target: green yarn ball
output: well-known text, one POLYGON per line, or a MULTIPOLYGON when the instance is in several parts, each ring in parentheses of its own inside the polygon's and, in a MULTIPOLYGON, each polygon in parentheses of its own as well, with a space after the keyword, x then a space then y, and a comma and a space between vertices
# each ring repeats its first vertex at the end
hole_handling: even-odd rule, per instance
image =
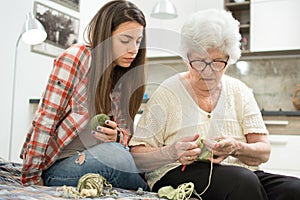
POLYGON ((84 175, 79 179, 77 188, 79 193, 80 193, 85 189, 89 190, 90 189, 96 189, 97 193, 96 197, 102 197, 107 195, 105 192, 105 190, 109 190, 110 191, 112 190, 112 186, 104 177, 99 174, 92 173, 88 173, 84 175))
POLYGON ((98 114, 93 117, 90 122, 90 126, 92 130, 97 131, 97 126, 99 126, 110 127, 105 124, 106 119, 107 120, 110 120, 110 117, 108 115, 101 113, 103 114, 98 114))

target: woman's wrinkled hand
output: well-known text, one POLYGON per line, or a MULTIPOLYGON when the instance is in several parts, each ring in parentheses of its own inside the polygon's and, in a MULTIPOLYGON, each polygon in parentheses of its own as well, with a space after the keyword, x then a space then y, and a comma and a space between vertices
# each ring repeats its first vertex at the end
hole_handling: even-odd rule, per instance
POLYGON ((217 143, 212 147, 213 154, 219 157, 213 159, 213 162, 216 163, 220 163, 229 156, 233 156, 236 151, 238 148, 238 141, 231 137, 222 136, 217 139, 217 143))
POLYGON ((109 127, 99 126, 97 126, 97 131, 92 131, 93 136, 98 140, 102 141, 103 142, 116 142, 118 137, 118 132, 120 131, 118 127, 116 122, 110 120, 106 120, 105 122, 106 126, 110 126, 109 127))
POLYGON ((201 150, 199 147, 197 142, 200 136, 198 134, 194 136, 185 137, 179 140, 175 143, 171 145, 171 152, 173 152, 173 156, 176 157, 176 161, 177 160, 184 165, 188 165, 193 163, 197 158, 201 151, 201 150))

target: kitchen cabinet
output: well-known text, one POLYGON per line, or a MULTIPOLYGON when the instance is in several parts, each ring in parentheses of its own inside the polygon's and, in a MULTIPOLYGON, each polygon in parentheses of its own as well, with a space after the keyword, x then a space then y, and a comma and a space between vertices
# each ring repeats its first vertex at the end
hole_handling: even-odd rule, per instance
POLYGON ((250 44, 250 52, 276 51, 289 50, 293 50, 300 49, 300 24, 298 21, 300 18, 300 14, 299 10, 300 6, 300 0, 251 0, 250 7, 250 14, 251 24, 250 33, 251 37, 250 44))
POLYGON ((273 134, 269 135, 269 139, 271 144, 271 155, 269 161, 261 165, 261 169, 267 172, 283 174, 288 175, 295 176, 300 178, 300 158, 299 153, 300 135, 271 135, 273 134))
POLYGON ((300 140, 300 116, 263 116, 266 125, 270 133, 269 138, 271 145, 271 154, 270 158, 268 162, 261 165, 262 169, 268 172, 290 175, 300 177, 300 163, 299 150, 300 140))
POLYGON ((231 12, 234 18, 238 20, 240 23, 240 33, 242 37, 241 43, 241 47, 242 53, 246 53, 249 52, 250 46, 249 47, 250 37, 250 24, 251 26, 250 19, 251 21, 250 12, 250 0, 235 2, 232 0, 225 0, 224 5, 225 9, 231 12))
POLYGON ((273 135, 298 135, 300 138, 300 116, 263 116, 263 118, 267 127, 268 131, 273 135))

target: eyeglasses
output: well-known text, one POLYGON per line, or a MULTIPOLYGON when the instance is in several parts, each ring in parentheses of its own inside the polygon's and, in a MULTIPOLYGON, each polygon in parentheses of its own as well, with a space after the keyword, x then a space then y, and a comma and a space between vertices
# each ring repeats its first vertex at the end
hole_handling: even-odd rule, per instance
POLYGON ((227 61, 217 61, 207 62, 203 60, 191 60, 189 63, 193 69, 198 70, 196 71, 203 72, 205 70, 207 66, 210 66, 211 70, 216 71, 220 71, 224 69, 226 66, 227 64, 228 58, 227 61))

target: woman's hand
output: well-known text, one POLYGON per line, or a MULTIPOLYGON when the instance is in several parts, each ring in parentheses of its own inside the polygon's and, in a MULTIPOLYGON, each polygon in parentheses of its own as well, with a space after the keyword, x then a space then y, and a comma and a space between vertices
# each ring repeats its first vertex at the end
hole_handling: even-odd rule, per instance
POLYGON ((199 147, 197 142, 200 136, 201 135, 196 135, 192 137, 191 136, 187 137, 185 137, 181 139, 172 145, 171 146, 171 152, 173 152, 178 160, 184 165, 188 165, 193 163, 201 152, 201 150, 199 147))
POLYGON ((213 160, 214 163, 220 163, 229 156, 233 156, 234 154, 237 150, 239 146, 238 143, 238 141, 231 137, 227 137, 223 136, 222 137, 218 137, 217 142, 212 148, 214 155, 218 156, 218 158, 214 159, 213 160))
POLYGON ((232 156, 237 158, 242 162, 248 165, 253 166, 257 166, 263 163, 268 161, 270 154, 271 147, 267 135, 263 134, 255 133, 250 133, 246 135, 246 142, 240 142, 232 138, 224 137, 218 138, 217 142, 212 149, 215 155, 220 156, 216 159, 212 159, 214 163, 220 163, 229 156, 232 156))
POLYGON ((92 131, 92 133, 96 139, 97 139, 103 142, 116 142, 118 138, 118 132, 120 131, 118 127, 116 122, 110 120, 106 120, 105 123, 105 124, 110 127, 99 126, 97 127, 97 131, 92 131))
POLYGON ((193 163, 197 158, 201 151, 198 145, 198 140, 201 135, 196 135, 194 136, 184 137, 172 144, 160 147, 153 147, 142 145, 131 146, 130 151, 134 158, 137 166, 139 170, 143 172, 147 172, 152 171, 168 164, 178 161, 184 165, 188 165, 193 163))

